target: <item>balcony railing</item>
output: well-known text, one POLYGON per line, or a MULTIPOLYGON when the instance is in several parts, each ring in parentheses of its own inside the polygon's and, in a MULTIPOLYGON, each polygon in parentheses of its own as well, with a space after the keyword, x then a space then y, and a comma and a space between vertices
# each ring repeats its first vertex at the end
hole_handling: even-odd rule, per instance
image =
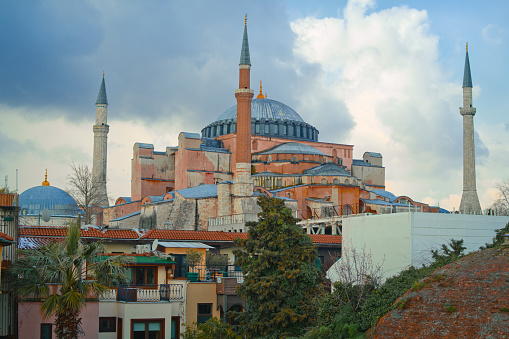
POLYGON ((204 265, 198 265, 193 268, 189 268, 189 271, 192 272, 198 273, 198 281, 203 282, 216 282, 218 277, 240 278, 244 277, 242 270, 237 266, 233 264, 229 264, 227 265, 220 265, 211 267, 204 265))
POLYGON ((116 288, 113 288, 99 299, 102 301, 111 301, 134 302, 159 302, 184 301, 184 289, 183 284, 161 284, 159 285, 122 285, 116 288))

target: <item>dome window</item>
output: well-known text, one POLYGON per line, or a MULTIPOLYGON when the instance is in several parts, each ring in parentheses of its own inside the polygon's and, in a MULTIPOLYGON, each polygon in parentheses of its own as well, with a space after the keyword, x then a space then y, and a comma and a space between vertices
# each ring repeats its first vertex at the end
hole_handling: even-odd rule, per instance
POLYGON ((268 122, 265 123, 264 133, 266 134, 270 134, 270 126, 268 122))

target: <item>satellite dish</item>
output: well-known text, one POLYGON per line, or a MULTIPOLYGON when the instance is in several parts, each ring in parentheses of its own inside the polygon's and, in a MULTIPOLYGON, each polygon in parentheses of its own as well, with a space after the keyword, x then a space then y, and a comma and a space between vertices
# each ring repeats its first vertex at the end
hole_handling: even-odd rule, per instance
POLYGON ((153 241, 152 247, 152 251, 156 251, 158 244, 158 239, 157 239, 153 241))
POLYGON ((43 221, 47 222, 49 221, 51 217, 51 212, 50 214, 49 208, 48 210, 47 208, 43 210, 41 214, 41 217, 43 221))

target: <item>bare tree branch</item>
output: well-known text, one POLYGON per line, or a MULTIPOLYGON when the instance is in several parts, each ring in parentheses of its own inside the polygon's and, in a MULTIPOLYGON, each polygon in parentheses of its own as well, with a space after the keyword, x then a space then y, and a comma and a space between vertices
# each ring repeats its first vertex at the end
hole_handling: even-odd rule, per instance
POLYGON ((341 289, 335 294, 345 303, 349 305, 353 311, 358 310, 372 291, 380 285, 383 274, 383 261, 378 264, 374 264, 372 258, 372 254, 364 247, 358 250, 352 246, 348 248, 344 249, 340 259, 332 266, 338 278, 338 282, 334 283, 334 289, 341 289))
POLYGON ((492 206, 489 208, 493 210, 499 215, 509 215, 509 179, 507 179, 501 182, 500 182, 495 185, 498 191, 498 197, 494 200, 492 206))
POLYGON ((92 215, 95 209, 101 205, 100 184, 93 180, 92 172, 87 165, 79 164, 78 165, 73 162, 70 162, 71 173, 67 178, 67 182, 68 186, 67 191, 74 199, 80 208, 82 208, 85 212, 85 219, 84 217, 85 224, 90 224, 92 220, 92 215))

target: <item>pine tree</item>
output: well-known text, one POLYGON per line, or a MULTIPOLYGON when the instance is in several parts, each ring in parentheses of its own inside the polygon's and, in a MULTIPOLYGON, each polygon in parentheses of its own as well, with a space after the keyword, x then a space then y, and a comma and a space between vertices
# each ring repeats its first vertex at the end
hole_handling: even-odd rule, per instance
POLYGON ((258 205, 262 208, 262 212, 258 214, 259 222, 251 223, 246 240, 237 239, 235 244, 243 246, 245 250, 239 250, 234 252, 238 259, 238 264, 242 269, 245 276, 245 282, 237 288, 237 293, 246 300, 250 310, 241 314, 241 328, 247 337, 257 337, 261 336, 278 338, 298 335, 302 333, 304 329, 314 323, 317 312, 317 306, 314 299, 322 292, 320 276, 314 264, 317 256, 317 251, 310 238, 301 228, 296 225, 296 219, 292 217, 292 211, 286 207, 281 199, 262 196, 258 199, 258 205))

